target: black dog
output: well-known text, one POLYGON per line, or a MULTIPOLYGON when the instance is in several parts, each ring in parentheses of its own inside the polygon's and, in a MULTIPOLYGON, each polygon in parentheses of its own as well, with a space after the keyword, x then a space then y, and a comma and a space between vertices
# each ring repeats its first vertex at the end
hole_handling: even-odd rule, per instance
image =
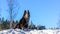
POLYGON ((24 29, 28 29, 28 23, 30 18, 30 14, 29 10, 26 11, 25 9, 23 17, 21 19, 18 24, 17 24, 15 28, 18 28, 23 30, 24 29))

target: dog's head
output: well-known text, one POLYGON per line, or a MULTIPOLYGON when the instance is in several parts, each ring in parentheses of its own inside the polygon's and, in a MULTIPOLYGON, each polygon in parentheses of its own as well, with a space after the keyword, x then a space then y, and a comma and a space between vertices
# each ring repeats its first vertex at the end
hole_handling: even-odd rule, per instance
POLYGON ((25 19, 29 19, 30 18, 30 14, 29 10, 25 10, 24 13, 24 17, 25 19))

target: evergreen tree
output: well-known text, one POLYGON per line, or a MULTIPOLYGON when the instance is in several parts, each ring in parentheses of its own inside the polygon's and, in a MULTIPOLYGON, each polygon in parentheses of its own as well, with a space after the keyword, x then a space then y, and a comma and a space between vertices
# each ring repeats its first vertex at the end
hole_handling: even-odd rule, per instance
POLYGON ((30 26, 29 24, 29 29, 35 29, 36 28, 32 21, 31 22, 30 26))

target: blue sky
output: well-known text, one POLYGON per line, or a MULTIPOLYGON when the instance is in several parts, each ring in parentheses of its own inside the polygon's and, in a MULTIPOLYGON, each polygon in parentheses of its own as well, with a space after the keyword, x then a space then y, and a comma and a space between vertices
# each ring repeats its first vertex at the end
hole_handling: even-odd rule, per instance
MULTIPOLYGON (((30 18, 30 23, 32 20, 33 24, 37 25, 35 26, 39 25, 45 25, 47 29, 48 28, 52 28, 50 27, 54 28, 52 27, 57 27, 57 23, 59 22, 59 18, 60 8, 60 0, 17 0, 18 4, 19 8, 20 6, 19 10, 16 11, 18 11, 17 18, 16 16, 15 20, 20 20, 24 12, 24 10, 29 10, 30 12, 31 17, 30 18)), ((4 17, 6 19, 10 18, 7 16, 9 16, 8 11, 8 4, 6 0, 2 1, 4 0, 0 0, 0 6, 1 16, 0 17, 4 17)))

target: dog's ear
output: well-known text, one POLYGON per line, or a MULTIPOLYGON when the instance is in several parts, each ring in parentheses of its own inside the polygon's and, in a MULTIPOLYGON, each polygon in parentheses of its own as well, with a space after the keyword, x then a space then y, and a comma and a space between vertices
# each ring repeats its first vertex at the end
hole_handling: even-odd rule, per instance
POLYGON ((30 13, 28 9, 28 13, 30 17, 30 13))
POLYGON ((23 17, 24 15, 25 17, 26 11, 25 9, 23 17))
POLYGON ((24 12, 25 15, 26 11, 26 9, 24 12))

